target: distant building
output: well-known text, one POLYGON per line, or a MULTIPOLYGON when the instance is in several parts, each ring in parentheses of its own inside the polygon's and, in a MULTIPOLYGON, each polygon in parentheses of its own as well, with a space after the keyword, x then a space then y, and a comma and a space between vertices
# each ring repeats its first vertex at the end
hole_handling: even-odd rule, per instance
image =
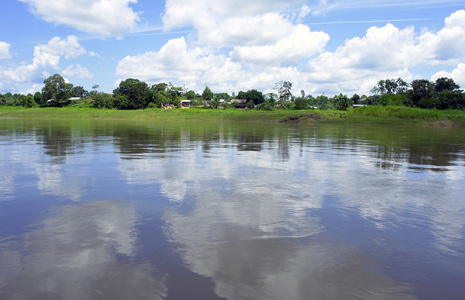
POLYGON ((236 105, 237 108, 246 108, 246 106, 247 100, 245 99, 232 99, 230 102, 231 105, 234 105, 234 103, 238 103, 236 105))
POLYGON ((181 103, 181 107, 184 108, 190 108, 191 104, 191 100, 182 100, 181 103))

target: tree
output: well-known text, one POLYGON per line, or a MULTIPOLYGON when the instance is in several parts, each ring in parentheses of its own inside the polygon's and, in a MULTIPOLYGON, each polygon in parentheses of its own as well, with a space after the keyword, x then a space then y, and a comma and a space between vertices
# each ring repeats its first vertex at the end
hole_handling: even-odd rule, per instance
POLYGON ((406 82, 402 79, 400 78, 396 78, 398 79, 389 79, 381 80, 377 83, 379 84, 373 88, 372 91, 373 92, 377 94, 401 94, 406 92, 408 86, 406 82))
POLYGON ((71 93, 71 97, 79 97, 83 98, 84 97, 88 97, 90 93, 81 86, 76 86, 72 88, 71 93))
POLYGON ((445 89, 438 94, 437 98, 440 104, 440 108, 445 109, 464 109, 465 107, 465 94, 463 93, 459 90, 453 90, 445 89))
POLYGON ((439 93, 446 90, 452 91, 456 90, 460 88, 458 84, 455 83, 453 79, 443 77, 437 79, 434 85, 435 92, 439 93))
POLYGON ((53 100, 51 102, 56 106, 58 106, 60 102, 69 99, 73 85, 65 82, 64 78, 60 74, 55 74, 44 80, 44 86, 42 90, 43 101, 53 100))
POLYGON ((412 81, 411 85, 411 89, 408 91, 406 99, 406 105, 409 106, 416 107, 420 101, 420 100, 424 99, 428 99, 432 98, 433 94, 433 90, 434 88, 432 83, 427 80, 423 79, 419 80, 416 80, 412 81))
POLYGON ((193 100, 194 99, 196 95, 194 91, 191 90, 186 93, 186 98, 190 100, 193 100))
POLYGON ((239 91, 239 92, 236 98, 239 99, 247 99, 247 93, 242 91, 239 91))
POLYGON ((263 95, 262 92, 253 89, 246 92, 246 99, 247 101, 251 101, 256 105, 263 103, 265 100, 263 95))
POLYGON ((36 92, 34 95, 34 100, 37 104, 41 105, 45 104, 45 102, 41 93, 40 92, 36 92))
POLYGON ((333 104, 336 109, 341 110, 347 110, 348 108, 352 106, 352 104, 349 98, 341 93, 340 95, 336 96, 332 99, 334 104, 333 104))
POLYGON ((316 97, 315 102, 315 103, 318 108, 323 110, 328 109, 332 109, 333 107, 329 99, 326 95, 320 95, 316 97))
POLYGON ((222 99, 227 100, 230 98, 229 94, 225 92, 221 92, 223 93, 219 93, 215 95, 218 99, 222 99))
POLYGON ((114 105, 112 96, 108 94, 103 92, 99 92, 93 91, 92 95, 93 105, 94 107, 99 108, 107 108, 107 109, 111 108, 115 108, 114 105))
POLYGON ((206 86, 202 94, 202 98, 207 101, 209 101, 213 98, 213 94, 209 87, 207 86, 206 86))
POLYGON ((292 90, 292 83, 288 81, 281 81, 276 83, 275 87, 278 91, 280 101, 289 101, 292 97, 291 88, 292 90))
POLYGON ((309 105, 308 104, 308 100, 306 98, 302 97, 298 97, 293 101, 295 110, 296 109, 299 110, 307 109, 309 105))
POLYGON ((159 83, 157 84, 156 84, 152 86, 152 90, 162 92, 166 92, 168 88, 168 84, 164 83, 159 83))
POLYGON ((151 99, 151 95, 150 90, 147 84, 137 79, 130 78, 120 82, 118 87, 113 92, 115 96, 115 101, 118 105, 120 109, 140 109, 145 108, 151 99), (116 96, 122 96, 126 97, 126 99, 119 97, 116 102, 116 96))

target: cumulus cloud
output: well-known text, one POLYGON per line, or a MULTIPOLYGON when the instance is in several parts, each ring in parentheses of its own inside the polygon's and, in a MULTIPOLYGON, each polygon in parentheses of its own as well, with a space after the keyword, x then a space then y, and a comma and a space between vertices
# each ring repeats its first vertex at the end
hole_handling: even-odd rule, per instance
POLYGON ((436 34, 429 32, 426 33, 421 36, 419 45, 422 51, 428 53, 431 58, 430 63, 437 64, 444 63, 457 63, 460 61, 465 59, 465 10, 458 10, 445 20, 445 27, 436 34))
POLYGON ((60 71, 59 64, 61 57, 65 57, 67 59, 76 58, 87 53, 86 49, 79 44, 77 37, 73 36, 68 36, 65 40, 58 37, 54 37, 46 44, 41 44, 35 47, 34 50, 33 59, 31 64, 26 64, 5 69, 0 69, 0 78, 10 82, 37 82, 50 75, 50 73, 60 71))
POLYGON ((403 30, 400 30, 390 23, 385 26, 380 28, 374 26, 369 29, 364 37, 355 37, 336 49, 333 53, 327 52, 310 62, 309 66, 311 71, 332 70, 338 70, 348 68, 378 70, 382 69, 393 70, 406 67, 412 58, 414 46, 414 29, 410 27, 403 30))
POLYGON ((28 4, 31 12, 48 22, 71 27, 84 32, 98 34, 104 37, 109 36, 119 36, 135 28, 140 19, 138 15, 129 5, 138 1, 136 0, 19 0, 28 4))
POLYGON ((164 27, 167 30, 188 26, 195 28, 198 40, 198 43, 211 45, 217 47, 246 46, 257 46, 266 43, 274 43, 292 33, 293 29, 293 25, 286 14, 281 14, 284 8, 293 7, 302 2, 301 0, 291 0, 286 2, 275 0, 258 1, 252 2, 244 0, 234 1, 229 0, 225 1, 206 0, 196 1, 195 2, 183 0, 168 0, 165 9, 165 13, 163 17, 164 27))
POLYGON ((317 53, 322 52, 324 47, 329 40, 329 35, 323 32, 311 32, 307 26, 303 25, 297 25, 289 37, 280 40, 274 44, 270 45, 247 47, 234 47, 233 58, 236 60, 249 63, 254 62, 278 65, 286 65, 297 64, 301 59, 312 56, 317 53))
POLYGON ((10 44, 9 44, 5 42, 0 41, 0 59, 9 59, 11 58, 10 49, 10 44))
POLYGON ((155 80, 165 78, 177 78, 184 81, 188 81, 196 78, 202 74, 212 68, 216 68, 224 64, 225 60, 225 56, 213 54, 211 49, 207 47, 199 47, 189 48, 184 37, 171 40, 166 44, 157 52, 147 52, 143 54, 134 56, 127 56, 118 63, 116 74, 125 77, 135 77, 148 80, 153 79, 155 80))
POLYGON ((457 66, 454 70, 450 72, 442 71, 435 73, 431 78, 432 82, 439 78, 443 77, 452 78, 457 84, 463 88, 464 86, 465 88, 465 63, 461 63, 457 65, 457 66))
POLYGON ((425 66, 455 64, 465 59, 465 42, 463 38, 465 34, 465 10, 460 10, 453 14, 445 20, 445 26, 436 33, 429 31, 425 31, 416 35, 415 28, 411 27, 400 29, 391 24, 380 27, 374 26, 368 29, 364 37, 356 37, 348 40, 333 52, 325 52, 308 62, 306 71, 309 75, 309 80, 318 83, 325 83, 327 88, 332 85, 331 89, 334 93, 347 91, 346 87, 355 84, 350 90, 358 90, 368 91, 370 86, 373 87, 379 78, 400 77, 410 81, 413 77, 409 69, 420 65, 425 66))
POLYGON ((242 0, 226 0, 222 1, 210 0, 191 1, 187 0, 166 0, 165 13, 163 17, 164 26, 167 29, 177 28, 185 26, 193 26, 198 29, 204 29, 206 25, 211 24, 211 22, 217 22, 225 18, 232 16, 247 16, 247 17, 269 13, 273 13, 295 5, 302 4, 303 0, 291 0, 287 1, 275 0, 256 1, 242 0))
MULTIPOLYGON (((123 77, 135 77, 143 80, 172 81, 178 84, 186 84, 192 89, 202 90, 206 85, 216 91, 235 92, 254 88, 271 93, 276 81, 285 80, 293 81, 294 91, 305 90, 310 93, 336 94, 341 93, 368 93, 380 78, 401 77, 408 82, 417 77, 411 70, 419 66, 457 65, 465 60, 465 10, 459 10, 445 19, 444 27, 437 32, 411 27, 400 28, 390 23, 368 28, 365 34, 347 40, 333 51, 327 51, 326 46, 331 37, 326 33, 313 31, 306 25, 298 23, 310 13, 318 13, 315 5, 305 5, 297 0, 285 2, 272 0, 246 5, 230 1, 202 0, 194 3, 186 0, 167 0, 163 20, 165 29, 190 27, 194 29, 187 38, 182 37, 168 41, 161 49, 127 57, 119 62, 116 74, 123 77)), ((319 1, 318 7, 326 9, 338 5, 338 1, 319 1)), ((402 5, 397 2, 392 5, 402 5)))
POLYGON ((63 70, 62 74, 65 76, 83 78, 93 78, 93 74, 86 68, 78 64, 76 65, 71 64, 64 70, 63 70))

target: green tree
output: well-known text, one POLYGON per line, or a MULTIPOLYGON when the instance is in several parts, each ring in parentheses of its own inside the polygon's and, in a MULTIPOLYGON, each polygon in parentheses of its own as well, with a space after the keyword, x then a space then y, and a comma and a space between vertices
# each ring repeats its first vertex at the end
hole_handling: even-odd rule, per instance
POLYGON ((408 85, 403 79, 399 78, 395 79, 389 79, 381 80, 379 81, 377 86, 375 86, 372 90, 372 92, 379 94, 402 94, 406 92, 408 87, 408 85))
POLYGON ((332 103, 330 102, 328 97, 325 95, 320 95, 316 97, 315 102, 316 106, 320 109, 323 110, 332 109, 333 107, 332 103))
POLYGON ((350 106, 351 108, 352 104, 349 98, 341 93, 342 94, 335 96, 333 99, 332 98, 334 107, 339 110, 347 110, 350 106))
POLYGON ((213 98, 213 94, 209 87, 207 86, 206 86, 202 94, 202 98, 207 101, 209 101, 213 98))
POLYGON ((32 107, 37 105, 37 104, 34 100, 34 98, 32 94, 28 94, 27 96, 25 95, 20 95, 21 97, 17 100, 19 100, 18 103, 19 106, 28 107, 32 107))
POLYGON ((190 100, 193 100, 196 96, 195 92, 191 90, 186 93, 186 98, 190 100))
POLYGON ((428 99, 432 98, 433 94, 434 87, 432 83, 431 82, 427 80, 422 79, 420 80, 416 80, 412 81, 411 85, 411 89, 407 92, 407 96, 405 100, 407 106, 416 107, 420 101, 420 100, 424 99, 428 99))
POLYGON ((296 110, 300 110, 307 109, 309 108, 309 104, 307 99, 304 97, 298 97, 293 101, 294 105, 294 107, 296 110))
POLYGON ((446 90, 452 91, 457 90, 461 87, 453 81, 455 80, 449 78, 443 77, 440 78, 438 78, 434 84, 434 86, 435 92, 439 93, 446 90))
POLYGON ((236 98, 239 99, 247 99, 247 93, 243 91, 239 91, 239 92, 236 98))
POLYGON ((90 93, 81 86, 76 86, 72 88, 71 93, 71 97, 82 97, 80 98, 88 97, 90 93))
POLYGON ((42 89, 42 96, 45 101, 52 100, 50 101, 54 106, 59 106, 62 101, 69 99, 73 85, 65 82, 64 78, 60 74, 55 74, 44 80, 44 86, 42 89))
POLYGON ((151 93, 149 88, 147 84, 137 79, 130 78, 121 82, 117 88, 113 91, 115 97, 115 101, 117 104, 117 108, 122 109, 140 109, 145 108, 147 104, 151 101, 151 93))
POLYGON ((263 95, 262 92, 253 89, 246 92, 246 98, 244 98, 248 101, 251 101, 256 105, 263 103, 265 100, 263 95))
POLYGON ((465 107, 465 95, 462 91, 458 90, 453 90, 445 89, 438 94, 437 98, 440 104, 440 108, 443 109, 464 109, 465 107))
POLYGON ((36 92, 34 95, 34 100, 37 104, 42 105, 46 104, 45 103, 41 93, 40 92, 36 92))
POLYGON ((219 105, 219 102, 217 98, 216 97, 212 99, 208 102, 208 107, 213 109, 217 109, 219 105))
POLYGON ((94 92, 93 90, 92 94, 93 106, 97 108, 108 108, 106 109, 114 108, 113 97, 110 95, 106 93, 102 92, 94 92))

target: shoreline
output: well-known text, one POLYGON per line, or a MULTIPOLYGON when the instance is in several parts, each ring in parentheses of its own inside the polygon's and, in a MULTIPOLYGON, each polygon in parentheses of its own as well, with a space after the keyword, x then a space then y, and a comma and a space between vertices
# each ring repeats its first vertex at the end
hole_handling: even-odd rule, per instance
POLYGON ((465 111, 443 111, 401 107, 367 106, 346 111, 322 110, 277 110, 271 111, 224 109, 198 109, 194 108, 184 109, 172 109, 168 110, 160 109, 126 110, 86 108, 42 108, 0 107, 0 119, 19 119, 92 120, 160 121, 232 121, 268 123, 303 124, 325 123, 370 124, 398 124, 440 126, 465 126, 465 111))

